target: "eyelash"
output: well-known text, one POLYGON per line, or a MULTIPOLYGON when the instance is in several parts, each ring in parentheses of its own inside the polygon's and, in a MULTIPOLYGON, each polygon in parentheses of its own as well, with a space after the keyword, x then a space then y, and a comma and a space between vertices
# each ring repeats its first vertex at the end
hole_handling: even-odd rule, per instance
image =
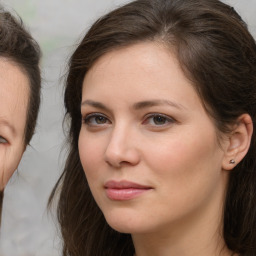
MULTIPOLYGON (((177 121, 173 118, 169 116, 163 114, 157 113, 151 113, 146 115, 142 124, 147 125, 147 124, 153 127, 163 127, 169 125, 167 124, 172 124, 176 122, 177 121), (150 123, 149 119, 152 119, 154 123, 154 124, 150 123), (165 122, 162 124, 156 124, 156 122, 165 122), (157 117, 158 119, 158 120, 156 119, 157 117)), ((100 113, 91 113, 93 114, 89 114, 83 118, 83 123, 84 123, 89 126, 101 126, 107 124, 111 124, 111 122, 108 117, 100 113), (96 120, 96 118, 101 118, 101 121, 100 119, 96 120), (94 123, 92 123, 92 119, 94 119, 94 123)))

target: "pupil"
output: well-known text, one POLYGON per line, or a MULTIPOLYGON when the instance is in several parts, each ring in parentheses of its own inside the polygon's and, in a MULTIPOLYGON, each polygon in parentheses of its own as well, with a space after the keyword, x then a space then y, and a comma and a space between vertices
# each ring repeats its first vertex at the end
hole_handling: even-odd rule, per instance
POLYGON ((96 119, 97 124, 101 124, 105 123, 105 118, 101 116, 98 116, 96 119))
POLYGON ((164 124, 166 119, 163 117, 159 116, 155 116, 154 119, 155 124, 164 124))

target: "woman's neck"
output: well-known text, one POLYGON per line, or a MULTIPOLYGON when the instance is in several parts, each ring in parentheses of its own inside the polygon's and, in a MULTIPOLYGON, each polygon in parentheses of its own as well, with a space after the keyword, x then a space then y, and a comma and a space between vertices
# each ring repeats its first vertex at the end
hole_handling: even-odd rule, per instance
POLYGON ((189 256, 229 256, 233 255, 231 251, 227 248, 219 230, 210 233, 208 228, 201 227, 201 230, 194 231, 188 230, 184 232, 180 228, 180 232, 174 233, 170 232, 168 235, 167 233, 163 234, 155 233, 156 234, 133 235, 133 239, 136 252, 136 256, 178 256, 176 255, 189 256))
POLYGON ((219 238, 218 240, 215 238, 208 240, 204 238, 202 242, 200 239, 195 237, 190 239, 187 235, 180 241, 175 240, 170 242, 170 239, 166 238, 162 238, 153 236, 149 237, 145 236, 144 238, 141 237, 139 238, 135 236, 134 243, 135 248, 136 252, 135 256, 175 256, 179 255, 186 256, 206 256, 204 255, 211 256, 234 256, 230 250, 226 246, 224 241, 219 238))
POLYGON ((223 226, 223 218, 222 220, 223 213, 221 200, 216 200, 216 203, 211 204, 199 209, 188 217, 187 218, 183 216, 180 220, 176 220, 175 223, 167 224, 162 227, 159 227, 152 232, 133 234, 132 236, 136 252, 136 256, 175 256, 179 255, 186 256, 230 256, 233 254, 227 248, 222 234, 223 226))

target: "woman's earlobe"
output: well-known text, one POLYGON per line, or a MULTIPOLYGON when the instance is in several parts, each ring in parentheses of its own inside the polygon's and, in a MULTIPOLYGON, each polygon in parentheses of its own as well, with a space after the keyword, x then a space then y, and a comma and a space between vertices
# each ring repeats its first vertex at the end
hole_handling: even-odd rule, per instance
POLYGON ((253 132, 253 125, 251 117, 247 114, 244 114, 239 117, 235 126, 229 137, 228 141, 228 145, 225 150, 225 155, 223 159, 222 168, 225 170, 232 170, 244 157, 247 153, 250 146, 252 134, 253 132))

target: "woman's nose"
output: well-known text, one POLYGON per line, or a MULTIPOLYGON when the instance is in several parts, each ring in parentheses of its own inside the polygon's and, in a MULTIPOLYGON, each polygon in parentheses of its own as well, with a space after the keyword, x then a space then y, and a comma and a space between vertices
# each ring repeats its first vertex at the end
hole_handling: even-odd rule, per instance
POLYGON ((138 164, 140 160, 140 154, 137 146, 138 144, 138 138, 136 137, 134 132, 130 132, 124 129, 114 129, 112 132, 110 139, 105 152, 105 161, 111 166, 116 168, 120 168, 125 165, 129 165, 133 166, 138 164))

